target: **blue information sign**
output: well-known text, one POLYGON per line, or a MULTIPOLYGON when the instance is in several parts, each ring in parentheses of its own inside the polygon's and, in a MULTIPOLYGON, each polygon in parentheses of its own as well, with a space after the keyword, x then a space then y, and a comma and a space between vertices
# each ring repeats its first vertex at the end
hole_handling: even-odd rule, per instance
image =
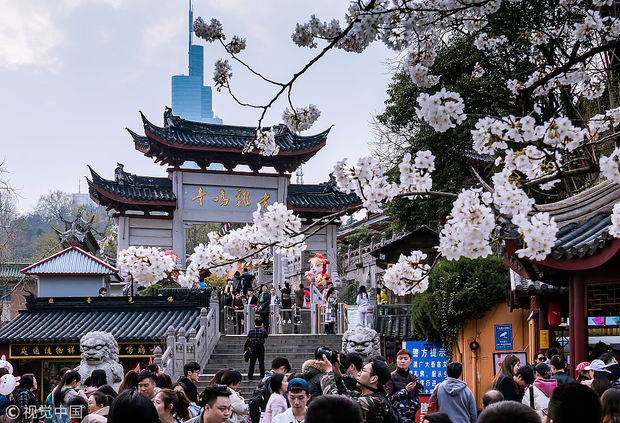
POLYGON ((513 350, 512 333, 512 324, 500 324, 495 326, 495 350, 513 350))
POLYGON ((412 362, 409 369, 418 377, 418 381, 422 384, 424 388, 423 393, 431 393, 435 386, 441 382, 447 377, 446 372, 446 368, 449 357, 449 353, 447 344, 440 342, 407 341, 404 347, 412 353, 412 362))

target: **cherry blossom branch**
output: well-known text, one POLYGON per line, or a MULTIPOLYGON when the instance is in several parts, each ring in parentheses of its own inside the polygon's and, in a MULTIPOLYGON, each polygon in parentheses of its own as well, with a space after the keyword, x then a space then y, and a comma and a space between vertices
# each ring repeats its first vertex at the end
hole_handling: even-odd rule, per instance
POLYGON ((521 184, 522 187, 528 187, 526 188, 537 186, 558 179, 564 179, 569 177, 581 175, 594 172, 599 170, 599 168, 596 164, 584 167, 578 168, 565 171, 558 171, 557 173, 543 177, 521 184))

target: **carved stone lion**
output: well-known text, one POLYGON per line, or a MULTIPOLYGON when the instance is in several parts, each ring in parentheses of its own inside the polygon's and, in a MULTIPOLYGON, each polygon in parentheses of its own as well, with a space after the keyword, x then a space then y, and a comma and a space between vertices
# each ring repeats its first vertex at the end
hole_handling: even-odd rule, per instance
POLYGON ((374 329, 358 326, 348 329, 344 334, 342 340, 342 351, 345 353, 358 353, 365 361, 376 356, 380 355, 380 342, 379 335, 374 329))
POLYGON ((123 367, 118 361, 118 345, 111 333, 100 331, 92 331, 82 336, 80 340, 81 361, 80 365, 74 369, 80 373, 82 382, 91 375, 93 370, 100 369, 106 371, 107 382, 117 389, 124 376, 124 371, 123 367))

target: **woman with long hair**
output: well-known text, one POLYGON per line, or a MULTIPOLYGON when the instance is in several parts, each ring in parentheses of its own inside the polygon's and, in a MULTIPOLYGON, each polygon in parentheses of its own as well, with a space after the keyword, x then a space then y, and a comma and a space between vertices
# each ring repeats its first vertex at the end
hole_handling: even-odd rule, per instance
POLYGON ((181 423, 186 420, 190 420, 190 415, 188 409, 190 402, 186 395, 181 391, 164 388, 154 397, 153 402, 157 411, 161 423, 181 423))
POLYGON ((243 423, 248 412, 249 407, 242 396, 238 393, 239 386, 242 380, 242 376, 241 373, 235 370, 229 370, 224 373, 221 380, 222 384, 227 386, 230 393, 231 409, 231 414, 229 418, 229 423, 243 423))
POLYGON ((360 318, 360 325, 367 328, 368 324, 367 318, 369 307, 369 297, 365 286, 361 285, 359 288, 358 293, 356 300, 356 304, 358 305, 358 310, 360 318))
POLYGON ((611 388, 606 390, 603 394, 601 398, 602 404, 602 410, 603 414, 602 423, 620 423, 620 389, 616 388, 611 388))
POLYGON ((514 380, 514 377, 519 367, 520 361, 515 355, 511 354, 507 356, 503 361, 500 369, 494 378, 492 388, 499 391, 503 394, 505 400, 517 401, 521 401, 520 389, 514 380))
POLYGON ((231 368, 224 368, 226 369, 221 369, 217 371, 214 375, 209 381, 207 385, 208 386, 210 386, 216 384, 223 384, 222 382, 222 378, 225 373, 230 370, 234 370, 231 368))
POLYGON ((76 371, 70 371, 65 373, 63 377, 53 393, 52 399, 53 405, 53 416, 52 420, 54 423, 59 422, 70 422, 69 414, 68 412, 56 413, 57 408, 69 410, 68 404, 74 397, 81 396, 84 400, 88 400, 85 394, 77 389, 81 380, 80 374, 76 371))
POLYGON ((278 373, 271 376, 270 381, 270 386, 272 390, 272 393, 266 405, 263 423, 272 423, 272 418, 279 414, 284 412, 287 408, 287 401, 283 394, 287 391, 288 383, 287 376, 284 374, 278 373))
POLYGON ((605 363, 599 359, 595 359, 584 369, 589 371, 589 375, 592 381, 590 386, 596 393, 600 398, 604 392, 612 386, 609 377, 610 371, 605 368, 605 363))
POLYGON ((127 372, 121 383, 119 387, 118 393, 120 394, 122 392, 126 390, 135 390, 137 389, 138 381, 138 372, 132 370, 132 371, 127 372))

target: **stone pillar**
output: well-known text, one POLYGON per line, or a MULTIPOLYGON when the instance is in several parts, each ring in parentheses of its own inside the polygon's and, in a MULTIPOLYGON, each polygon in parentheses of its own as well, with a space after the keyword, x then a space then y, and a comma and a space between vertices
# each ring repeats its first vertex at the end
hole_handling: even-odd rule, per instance
POLYGON ((269 315, 270 323, 269 321, 270 329, 270 334, 277 334, 281 333, 281 329, 279 326, 279 307, 277 304, 269 305, 270 309, 270 317, 269 315))
POLYGON ((198 358, 196 348, 197 343, 196 340, 196 330, 192 327, 188 333, 188 337, 186 347, 186 361, 198 361, 198 358))
POLYGON ((178 378, 176 370, 175 362, 176 352, 176 342, 175 331, 173 327, 169 326, 167 333, 167 348, 171 348, 170 364, 169 373, 168 373, 174 381, 178 378))
POLYGON ((215 316, 215 327, 217 328, 218 332, 221 332, 220 322, 221 312, 219 305, 219 299, 216 291, 212 290, 211 294, 210 303, 210 308, 214 310, 215 316))
POLYGON ((254 327, 254 326, 256 307, 246 304, 244 307, 244 314, 245 326, 244 324, 245 335, 247 335, 250 329, 254 327))

